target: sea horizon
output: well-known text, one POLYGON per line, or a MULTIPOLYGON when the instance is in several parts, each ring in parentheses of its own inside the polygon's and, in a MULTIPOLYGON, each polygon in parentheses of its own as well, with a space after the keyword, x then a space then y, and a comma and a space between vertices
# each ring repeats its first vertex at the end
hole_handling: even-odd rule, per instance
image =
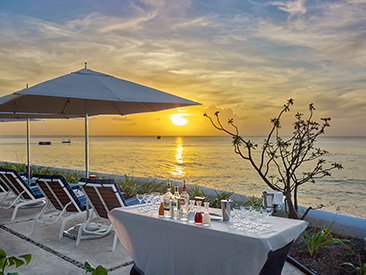
MULTIPOLYGON (((232 140, 231 136, 161 136, 161 140, 154 136, 99 136, 89 136, 89 170, 92 172, 150 178, 167 179, 178 181, 184 180, 188 183, 241 194, 260 197, 262 192, 270 189, 260 178, 248 162, 242 159, 233 151, 232 140)), ((345 168, 341 170, 332 171, 332 176, 317 180, 315 184, 308 182, 301 186, 299 190, 299 205, 316 207, 320 205, 325 205, 322 210, 348 215, 365 218, 366 203, 363 199, 366 195, 366 138, 358 136, 352 137, 340 137, 329 136, 318 138, 315 146, 330 152, 325 157, 329 165, 333 162, 340 162, 345 168)), ((39 135, 30 137, 30 164, 48 167, 54 167, 85 171, 85 137, 81 135, 73 136, 68 135, 52 136, 39 135), (38 145, 38 141, 50 141, 53 145, 38 145), (61 142, 66 139, 71 139, 71 144, 66 144, 61 142)), ((26 163, 26 138, 23 134, 15 136, 0 136, 0 160, 9 162, 26 163)), ((248 137, 251 141, 261 144, 266 136, 258 137, 248 137)))
MULTIPOLYGON (((89 137, 158 137, 156 136, 165 137, 232 137, 229 135, 158 135, 160 134, 154 135, 90 135, 89 133, 89 137)), ((320 136, 316 139, 331 138, 365 138, 366 136, 360 135, 338 135, 330 136, 332 135, 329 135, 325 136, 320 136)), ((31 138, 40 137, 85 137, 85 135, 44 135, 38 134, 36 135, 30 135, 31 138)), ((4 134, 0 134, 0 137, 12 137, 10 136, 19 137, 27 137, 27 135, 25 134, 20 134, 16 135, 10 134, 8 135, 4 134)), ((238 135, 245 138, 250 137, 268 137, 264 135, 256 135, 252 136, 248 135, 242 136, 244 135, 238 135)), ((281 136, 285 138, 291 136, 281 136)))

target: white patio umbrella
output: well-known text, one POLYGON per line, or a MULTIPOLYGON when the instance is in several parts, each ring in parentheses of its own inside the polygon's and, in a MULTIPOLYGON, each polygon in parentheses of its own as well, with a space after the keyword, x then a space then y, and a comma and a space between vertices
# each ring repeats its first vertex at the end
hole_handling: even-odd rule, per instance
POLYGON ((66 118, 75 117, 85 117, 85 167, 86 177, 89 177, 89 160, 88 121, 88 116, 105 114, 112 115, 124 115, 136 113, 151 112, 174 108, 201 104, 171 94, 95 71, 89 70, 85 63, 85 68, 75 72, 46 81, 29 88, 21 90, 9 95, 0 105, 0 112, 18 115, 24 115, 42 117, 66 118))
MULTIPOLYGON (((23 121, 27 121, 26 130, 27 128, 27 168, 28 182, 30 182, 30 127, 30 121, 41 121, 45 120, 43 118, 51 119, 60 118, 69 118, 74 117, 70 115, 68 116, 56 114, 48 114, 32 113, 0 112, 0 122, 6 122, 23 121)), ((14 95, 10 94, 0 97, 0 104, 1 104, 9 99, 14 95)))

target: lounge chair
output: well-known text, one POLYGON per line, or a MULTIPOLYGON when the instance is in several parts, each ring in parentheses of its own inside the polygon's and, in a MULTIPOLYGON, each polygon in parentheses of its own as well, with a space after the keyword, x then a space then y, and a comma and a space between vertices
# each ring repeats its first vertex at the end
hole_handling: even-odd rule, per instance
POLYGON ((5 194, 9 192, 9 189, 5 183, 4 183, 2 178, 0 176, 0 193, 5 195, 5 194))
POLYGON ((85 196, 77 196, 71 186, 62 175, 38 175, 33 176, 33 180, 46 198, 47 198, 47 203, 39 214, 34 218, 31 235, 34 233, 36 223, 53 224, 58 221, 62 220, 61 228, 59 234, 59 239, 63 238, 63 232, 67 221, 74 219, 83 215, 85 215, 86 205, 86 200, 85 196), (51 209, 46 209, 49 204, 53 206, 51 209))
POLYGON ((3 181, 2 177, 0 175, 0 195, 1 197, 6 196, 10 193, 8 192, 11 192, 9 188, 7 186, 3 181))
MULTIPOLYGON (((89 201, 92 206, 92 211, 87 221, 86 221, 80 226, 76 244, 78 246, 80 243, 81 236, 83 232, 90 234, 99 234, 102 236, 104 236, 112 230, 114 226, 110 222, 108 216, 108 212, 115 208, 138 204, 139 202, 135 197, 127 200, 126 201, 124 197, 124 193, 121 193, 114 179, 97 179, 83 178, 79 180, 79 185, 89 201), (105 220, 109 221, 110 224, 108 228, 103 228, 99 231, 94 228, 90 230, 87 226, 90 226, 91 222, 98 219, 105 220), (97 215, 93 219, 93 214, 97 215)), ((114 251, 116 247, 117 241, 117 235, 115 234, 113 242, 112 251, 114 251)))
POLYGON ((7 206, 0 206, 0 208, 4 209, 8 209, 14 206, 14 210, 12 215, 11 220, 15 219, 17 212, 20 207, 28 205, 37 206, 42 206, 46 200, 40 190, 35 186, 31 188, 15 170, 0 167, 0 177, 3 189, 7 192, 5 196, 0 200, 0 205, 4 203, 9 194, 13 193, 15 197, 13 200, 13 198, 9 201, 7 206))

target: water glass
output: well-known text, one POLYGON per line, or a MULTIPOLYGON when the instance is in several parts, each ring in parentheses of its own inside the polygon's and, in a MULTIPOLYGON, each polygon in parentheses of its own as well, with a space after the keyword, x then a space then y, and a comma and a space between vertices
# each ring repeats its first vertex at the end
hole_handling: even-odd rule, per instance
POLYGON ((136 197, 140 204, 139 210, 141 211, 142 209, 142 202, 144 199, 144 195, 140 194, 137 194, 136 197))
POLYGON ((265 221, 264 225, 265 227, 269 227, 273 226, 269 223, 269 216, 272 214, 273 210, 272 208, 265 208, 262 210, 262 214, 263 212, 265 219, 264 217, 265 221))
POLYGON ((230 212, 230 215, 229 215, 231 227, 236 229, 239 228, 240 220, 239 213, 239 209, 235 207, 234 206, 230 212))
POLYGON ((149 210, 150 195, 148 193, 144 193, 143 196, 143 201, 145 202, 144 209, 145 212, 148 212, 149 210))
POLYGON ((249 224, 248 228, 248 232, 252 233, 256 233, 257 231, 258 222, 257 224, 258 215, 258 210, 257 212, 254 208, 250 208, 250 211, 248 212, 249 224))

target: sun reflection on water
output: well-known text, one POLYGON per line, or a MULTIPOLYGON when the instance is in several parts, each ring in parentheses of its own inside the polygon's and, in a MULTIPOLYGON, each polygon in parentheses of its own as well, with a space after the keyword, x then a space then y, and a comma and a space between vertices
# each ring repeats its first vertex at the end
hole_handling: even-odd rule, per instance
POLYGON ((185 175, 185 172, 182 166, 183 162, 184 164, 183 156, 183 152, 184 150, 182 144, 182 140, 179 136, 176 141, 177 143, 177 145, 175 157, 175 163, 172 167, 172 171, 170 173, 175 177, 181 178, 182 177, 185 175))

